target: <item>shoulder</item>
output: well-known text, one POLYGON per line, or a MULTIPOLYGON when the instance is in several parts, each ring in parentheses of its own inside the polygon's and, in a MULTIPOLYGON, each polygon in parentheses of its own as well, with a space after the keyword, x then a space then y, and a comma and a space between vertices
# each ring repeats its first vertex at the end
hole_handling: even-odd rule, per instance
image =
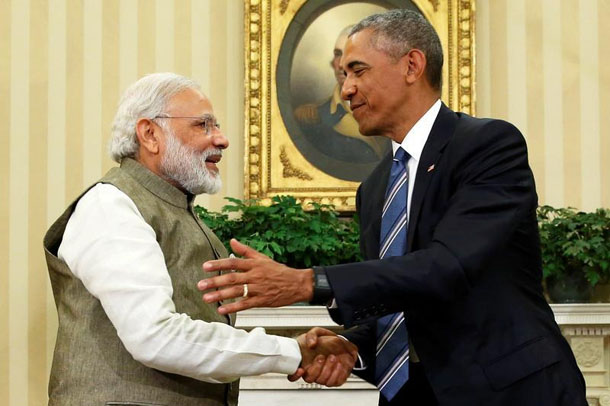
POLYGON ((128 236, 142 235, 147 238, 154 237, 154 233, 140 214, 133 201, 124 193, 111 184, 98 183, 87 191, 78 201, 75 208, 66 225, 61 244, 58 250, 58 256, 65 260, 69 258, 76 259, 85 249, 101 242, 128 236))
POLYGON ((106 183, 98 183, 92 187, 81 197, 76 206, 75 213, 78 211, 86 211, 98 209, 105 210, 116 208, 131 209, 137 209, 133 201, 127 195, 114 185, 106 183))
POLYGON ((68 222, 68 228, 89 229, 90 226, 100 230, 131 223, 144 221, 143 217, 132 199, 114 185, 105 183, 98 183, 88 190, 77 202, 73 213, 68 222))
POLYGON ((456 113, 458 117, 455 127, 454 133, 447 146, 448 151, 452 153, 471 155, 483 150, 501 152, 505 150, 520 150, 526 153, 527 151, 526 140, 518 128, 509 122, 500 119, 484 118, 478 118, 472 117, 463 113, 456 113))
POLYGON ((468 139, 476 137, 478 139, 482 141, 490 138, 492 139, 499 136, 512 137, 518 138, 524 140, 523 136, 516 126, 511 123, 501 119, 485 118, 479 118, 473 117, 464 113, 456 113, 458 118, 455 129, 455 137, 461 139, 468 139))

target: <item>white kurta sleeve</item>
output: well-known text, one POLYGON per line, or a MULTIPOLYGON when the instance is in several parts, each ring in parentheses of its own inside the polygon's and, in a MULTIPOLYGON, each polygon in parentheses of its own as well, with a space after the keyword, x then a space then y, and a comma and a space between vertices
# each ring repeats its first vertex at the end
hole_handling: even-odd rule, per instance
POLYGON ((80 199, 67 225, 58 254, 59 258, 65 261, 75 276, 81 280, 88 291, 99 300, 125 347, 136 360, 149 367, 213 383, 228 382, 244 376, 273 372, 291 374, 295 372, 301 360, 300 348, 294 339, 266 334, 261 327, 248 332, 221 323, 193 320, 186 314, 177 313, 172 299, 173 289, 161 249, 157 242, 154 230, 146 223, 132 200, 115 186, 99 183, 80 199))

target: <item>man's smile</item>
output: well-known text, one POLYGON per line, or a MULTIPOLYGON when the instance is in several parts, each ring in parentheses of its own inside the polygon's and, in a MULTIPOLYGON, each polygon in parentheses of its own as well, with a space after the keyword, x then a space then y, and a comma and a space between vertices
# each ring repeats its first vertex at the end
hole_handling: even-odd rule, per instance
POLYGON ((208 168, 215 169, 217 170, 217 168, 216 164, 221 160, 222 156, 223 155, 217 154, 207 156, 205 161, 208 168))
POLYGON ((355 113, 356 110, 361 107, 365 105, 365 103, 363 102, 358 102, 350 101, 350 108, 352 111, 352 113, 355 113))

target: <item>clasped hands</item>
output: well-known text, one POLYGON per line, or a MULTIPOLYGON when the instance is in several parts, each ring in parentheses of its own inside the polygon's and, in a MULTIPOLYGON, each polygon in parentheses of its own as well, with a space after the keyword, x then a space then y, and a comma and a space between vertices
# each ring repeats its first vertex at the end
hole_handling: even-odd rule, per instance
MULTIPOLYGON (((311 269, 304 270, 291 268, 277 262, 232 238, 230 243, 233 252, 243 258, 228 258, 206 262, 203 266, 205 272, 238 271, 201 280, 198 284, 199 291, 207 291, 203 296, 203 300, 208 303, 217 302, 235 298, 239 299, 231 303, 225 303, 217 309, 220 314, 232 313, 255 307, 279 307, 302 301, 309 301, 313 293, 313 273, 311 269), (248 292, 244 288, 244 284, 248 284, 248 292)), ((316 383, 328 386, 338 386, 343 384, 349 376, 358 357, 358 349, 354 344, 338 336, 333 332, 323 328, 316 327, 296 338, 302 354, 302 362, 296 372, 287 378, 292 381, 302 378, 309 383, 316 383)))
POLYGON ((293 375, 288 376, 289 381, 295 381, 302 377, 308 384, 313 382, 331 387, 342 385, 348 378, 353 368, 358 357, 358 349, 354 344, 338 336, 332 331, 320 327, 316 327, 296 338, 302 354, 302 361, 300 366, 293 375))

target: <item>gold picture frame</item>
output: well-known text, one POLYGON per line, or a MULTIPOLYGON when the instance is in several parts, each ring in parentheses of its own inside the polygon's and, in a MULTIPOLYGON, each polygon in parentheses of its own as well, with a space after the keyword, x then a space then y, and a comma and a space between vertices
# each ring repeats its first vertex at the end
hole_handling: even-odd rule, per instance
MULTIPOLYGON (((311 58, 306 58, 304 63, 292 64, 300 50, 301 42, 308 35, 313 38, 308 53, 318 48, 314 34, 309 35, 307 30, 323 18, 334 23, 329 29, 340 30, 337 15, 343 20, 355 16, 367 7, 395 8, 397 4, 412 8, 416 7, 435 27, 441 40, 445 56, 442 99, 452 109, 473 115, 475 111, 475 76, 474 0, 364 0, 358 1, 336 0, 245 0, 245 198, 259 199, 268 204, 272 196, 291 194, 304 203, 313 202, 333 204, 340 212, 355 211, 355 193, 360 181, 350 178, 358 176, 371 168, 370 162, 351 162, 346 170, 339 160, 318 158, 326 156, 302 141, 292 118, 295 101, 287 102, 291 90, 300 97, 312 89, 311 78, 301 78, 299 91, 290 77, 297 77, 296 70, 318 74, 317 70, 307 66, 311 58)), ((335 40, 332 36, 329 40, 331 49, 335 40)))

